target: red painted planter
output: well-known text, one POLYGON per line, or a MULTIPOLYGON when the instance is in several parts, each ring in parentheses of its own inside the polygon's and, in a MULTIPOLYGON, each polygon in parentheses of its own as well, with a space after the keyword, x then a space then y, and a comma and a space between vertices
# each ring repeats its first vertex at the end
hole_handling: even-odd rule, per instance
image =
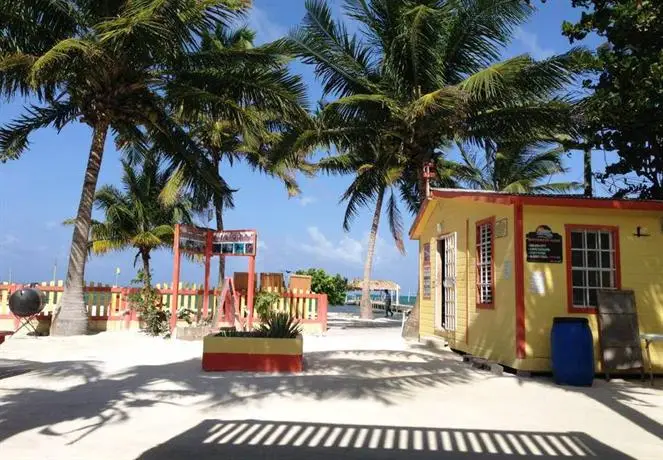
POLYGON ((202 367, 204 371, 209 371, 282 372, 301 372, 303 368, 303 342, 301 336, 294 339, 275 339, 248 337, 224 337, 206 336, 203 343, 202 367))

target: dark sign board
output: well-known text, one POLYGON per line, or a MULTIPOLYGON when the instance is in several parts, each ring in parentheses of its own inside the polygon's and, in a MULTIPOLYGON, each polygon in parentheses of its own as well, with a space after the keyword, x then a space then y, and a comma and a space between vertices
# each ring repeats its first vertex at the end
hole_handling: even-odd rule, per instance
POLYGON ((551 263, 563 263, 563 243, 561 235, 553 232, 549 226, 545 225, 541 225, 537 227, 536 231, 527 233, 526 238, 526 253, 528 262, 551 263))
POLYGON ((186 252, 194 254, 205 254, 207 239, 207 230, 193 226, 185 225, 180 226, 179 242, 180 250, 186 252))
POLYGON ((256 256, 257 235, 256 231, 250 230, 240 230, 238 231, 215 231, 212 240, 212 252, 214 255, 235 256, 256 256))
POLYGON ((431 264, 430 243, 423 244, 423 269, 422 273, 423 283, 423 299, 430 300, 431 298, 431 264))

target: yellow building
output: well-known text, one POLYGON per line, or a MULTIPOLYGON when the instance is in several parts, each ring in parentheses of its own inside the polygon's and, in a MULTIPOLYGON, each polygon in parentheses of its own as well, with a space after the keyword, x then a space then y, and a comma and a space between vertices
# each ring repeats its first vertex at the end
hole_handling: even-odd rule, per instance
MULTIPOLYGON (((411 238, 419 241, 420 334, 422 338, 436 336, 446 338, 452 349, 488 359, 515 369, 534 371, 550 371, 550 331, 554 317, 580 315, 588 318, 595 342, 596 370, 600 372, 596 310, 596 292, 602 288, 626 289, 635 291, 640 333, 663 333, 663 202, 574 197, 518 195, 490 192, 441 189, 433 189, 420 211, 410 232, 411 238)), ((663 343, 651 345, 651 358, 656 372, 663 372, 663 343)))

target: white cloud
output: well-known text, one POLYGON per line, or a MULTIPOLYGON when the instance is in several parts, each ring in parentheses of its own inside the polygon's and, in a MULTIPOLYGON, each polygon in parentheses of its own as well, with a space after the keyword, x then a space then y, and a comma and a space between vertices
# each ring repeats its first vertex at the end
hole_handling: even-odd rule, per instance
POLYGON ((318 227, 312 226, 307 228, 307 231, 311 241, 310 243, 306 243, 299 245, 302 251, 317 257, 317 258, 353 264, 362 264, 363 246, 361 242, 346 235, 337 243, 333 242, 326 237, 318 227))
POLYGON ((268 249, 268 247, 264 240, 258 240, 258 245, 257 243, 258 248, 264 250, 268 249))
POLYGON ((298 199, 298 204, 299 202, 300 206, 305 207, 316 202, 317 202, 317 198, 310 196, 304 196, 298 199))
MULTIPOLYGON (((331 240, 316 226, 307 227, 307 232, 310 238, 310 242, 297 244, 300 250, 313 256, 320 260, 335 261, 353 265, 357 273, 361 272, 365 260, 366 250, 368 245, 369 233, 365 234, 362 240, 355 239, 345 234, 337 243, 331 240)), ((387 241, 382 238, 378 237, 376 243, 374 261, 374 266, 381 265, 385 265, 401 257, 401 255, 391 241, 387 241)))
POLYGON ((258 36, 258 42, 270 42, 283 37, 287 33, 287 29, 282 25, 271 20, 266 12, 253 4, 248 19, 248 26, 257 32, 258 36))
POLYGON ((539 38, 536 34, 525 31, 523 28, 519 27, 515 30, 514 38, 525 47, 527 51, 533 55, 537 59, 545 59, 550 57, 555 54, 555 49, 544 47, 539 42, 539 38))

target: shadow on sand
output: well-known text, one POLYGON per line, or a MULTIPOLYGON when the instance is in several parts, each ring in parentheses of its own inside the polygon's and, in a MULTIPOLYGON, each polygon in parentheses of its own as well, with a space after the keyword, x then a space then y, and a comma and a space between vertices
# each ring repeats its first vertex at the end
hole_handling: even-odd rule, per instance
POLYGON ((273 459, 277 460, 342 459, 366 459, 370 460, 397 459, 418 460, 488 458, 497 460, 524 456, 544 458, 549 457, 619 459, 631 458, 581 432, 560 433, 478 430, 322 424, 251 420, 237 421, 205 420, 200 424, 165 443, 148 450, 139 459, 148 460, 184 458, 188 456, 198 459, 273 459))
MULTIPOLYGON (((357 351, 307 352, 304 373, 296 375, 237 373, 202 373, 199 359, 156 365, 139 365, 113 373, 103 372, 101 362, 63 361, 48 363, 25 361, 15 363, 32 370, 32 375, 55 379, 76 378, 76 382, 67 388, 56 390, 37 386, 5 387, 0 407, 0 441, 29 430, 41 427, 41 433, 53 436, 65 436, 69 444, 74 444, 86 436, 111 424, 130 420, 131 408, 186 404, 194 397, 203 410, 233 406, 274 396, 323 400, 338 398, 374 401, 387 406, 401 402, 422 389, 466 384, 476 379, 476 371, 460 363, 460 358, 450 353, 438 355, 416 351, 357 351), (73 420, 84 421, 83 428, 63 433, 57 424, 73 420)), ((369 447, 365 438, 389 431, 388 427, 366 426, 328 426, 345 434, 329 444, 310 444, 315 436, 328 440, 320 425, 249 421, 245 422, 206 421, 193 429, 145 453, 144 458, 180 458, 178 449, 194 449, 203 458, 342 458, 410 458, 414 460, 438 457, 453 458, 510 456, 509 450, 520 455, 533 455, 532 445, 544 456, 565 455, 562 447, 573 455, 581 455, 568 444, 568 438, 586 455, 594 451, 601 458, 629 458, 582 433, 528 433, 402 428, 393 428, 408 441, 405 447, 386 448, 386 438, 377 440, 380 447, 369 447), (284 426, 288 433, 295 424, 298 428, 291 441, 275 435, 274 448, 265 451, 264 439, 256 441, 254 435, 270 424, 284 426), (225 442, 205 442, 219 424, 219 440, 228 438, 225 442), (441 436, 447 432, 452 446, 447 449, 441 436), (528 454, 521 454, 511 439, 516 439, 528 454), (481 452, 475 450, 473 438, 481 447, 481 452), (430 437, 437 439, 435 450, 430 437), (424 444, 417 445, 418 436, 424 444), (310 434, 297 441, 305 432, 310 434), (239 426, 228 428, 232 422, 239 426)), ((637 395, 643 388, 631 384, 614 382, 592 388, 567 390, 583 393, 656 436, 663 439, 663 425, 629 406, 647 403, 637 395)), ((547 382, 536 378, 532 383, 547 382)), ((485 375, 486 379, 501 377, 485 375)))
POLYGON ((22 432, 40 427, 45 434, 60 435, 52 426, 62 422, 79 419, 90 421, 84 429, 79 429, 71 444, 110 423, 126 421, 130 417, 128 409, 132 407, 149 407, 159 404, 180 404, 185 397, 198 397, 197 403, 208 409, 232 406, 249 400, 256 401, 276 395, 319 400, 338 398, 375 401, 387 405, 393 404, 420 389, 468 382, 474 371, 463 366, 453 354, 447 359, 426 353, 394 351, 336 351, 306 353, 305 372, 300 374, 207 373, 201 371, 200 359, 151 366, 141 365, 110 374, 101 372, 100 362, 64 361, 48 363, 22 361, 19 365, 32 369, 32 375, 53 379, 78 378, 78 383, 62 390, 33 387, 5 389, 0 408, 0 441, 22 432))

